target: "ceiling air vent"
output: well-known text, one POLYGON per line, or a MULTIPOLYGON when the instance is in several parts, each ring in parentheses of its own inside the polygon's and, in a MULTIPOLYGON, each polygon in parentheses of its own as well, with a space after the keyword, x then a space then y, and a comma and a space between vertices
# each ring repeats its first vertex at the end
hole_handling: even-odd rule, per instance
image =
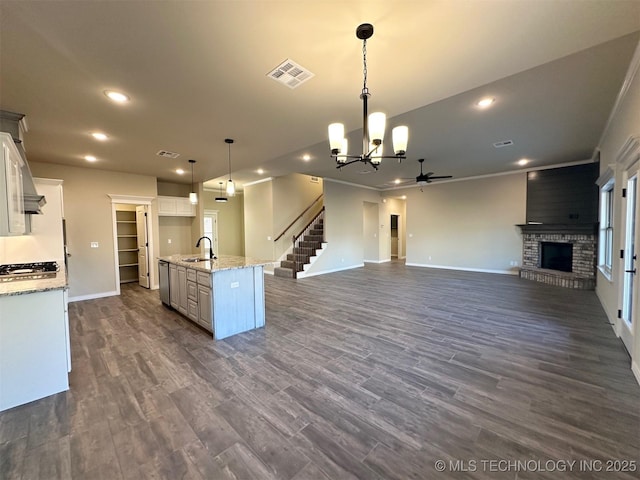
POLYGON ((514 144, 512 140, 504 140, 506 141, 502 141, 494 143, 493 142, 493 146, 496 148, 500 148, 513 145, 514 144))
POLYGON ((266 75, 279 83, 280 83, 292 89, 296 88, 314 76, 314 74, 300 65, 290 59, 287 59, 266 75))
POLYGON ((174 159, 181 155, 178 153, 173 152, 164 150, 159 150, 156 155, 161 157, 174 159))

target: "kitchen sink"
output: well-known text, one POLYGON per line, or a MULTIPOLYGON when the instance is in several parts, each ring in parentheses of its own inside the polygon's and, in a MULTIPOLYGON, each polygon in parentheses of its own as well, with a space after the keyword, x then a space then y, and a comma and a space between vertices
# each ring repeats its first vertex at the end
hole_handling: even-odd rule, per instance
POLYGON ((204 261, 208 261, 211 259, 199 257, 195 257, 193 258, 188 258, 180 260, 183 262, 191 263, 195 263, 204 261))

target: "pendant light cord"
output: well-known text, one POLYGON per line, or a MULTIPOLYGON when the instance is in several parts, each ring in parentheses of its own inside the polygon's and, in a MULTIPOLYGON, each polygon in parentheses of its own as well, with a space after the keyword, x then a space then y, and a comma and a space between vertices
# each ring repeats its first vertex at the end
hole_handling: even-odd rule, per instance
POLYGON ((231 143, 228 143, 228 157, 229 175, 229 179, 231 182, 231 143))

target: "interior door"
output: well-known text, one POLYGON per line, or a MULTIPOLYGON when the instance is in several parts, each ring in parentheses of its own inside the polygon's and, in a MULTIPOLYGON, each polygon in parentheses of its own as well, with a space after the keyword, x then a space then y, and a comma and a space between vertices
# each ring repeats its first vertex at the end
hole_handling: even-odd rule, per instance
POLYGON ((146 288, 150 287, 149 269, 148 248, 147 206, 143 205, 141 206, 136 206, 137 245, 138 249, 138 263, 139 285, 146 288))
MULTIPOLYGON (((217 219, 218 211, 210 210, 206 210, 204 213, 204 228, 203 230, 204 236, 208 237, 212 242, 212 248, 215 255, 219 255, 218 238, 218 230, 217 219)), ((206 248, 209 246, 208 242, 202 242, 203 248, 202 253, 206 252, 206 248)))
POLYGON ((620 336, 628 351, 632 353, 633 337, 633 323, 636 310, 638 282, 636 281, 637 275, 637 255, 636 251, 638 215, 637 203, 638 197, 637 189, 638 185, 638 170, 636 165, 635 169, 628 172, 627 189, 626 195, 625 234, 624 262, 622 304, 622 322, 620 322, 619 331, 620 336))

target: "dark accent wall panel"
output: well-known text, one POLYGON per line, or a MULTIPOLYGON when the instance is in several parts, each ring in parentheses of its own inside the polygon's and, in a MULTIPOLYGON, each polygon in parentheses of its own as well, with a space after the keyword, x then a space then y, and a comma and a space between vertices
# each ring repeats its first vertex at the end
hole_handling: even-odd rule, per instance
POLYGON ((532 222, 547 224, 595 224, 598 220, 598 188, 595 182, 599 173, 599 162, 580 165, 528 172, 527 179, 527 200, 526 213, 527 223, 532 222))

